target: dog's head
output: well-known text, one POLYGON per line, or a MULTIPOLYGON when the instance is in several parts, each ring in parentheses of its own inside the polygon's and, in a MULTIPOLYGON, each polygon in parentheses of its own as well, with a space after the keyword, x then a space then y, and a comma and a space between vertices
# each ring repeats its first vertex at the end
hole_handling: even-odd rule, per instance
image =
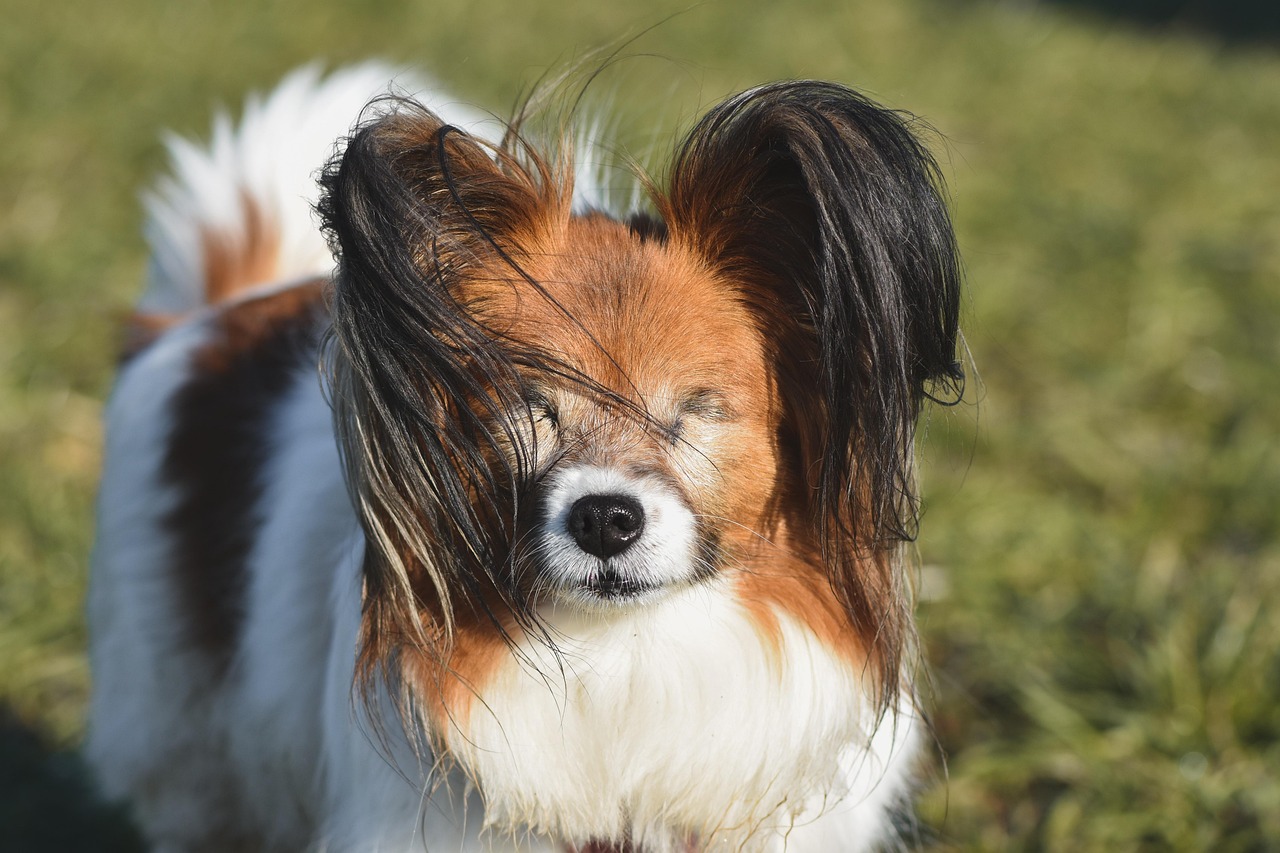
POLYGON ((338 373, 336 405, 353 490, 368 537, 364 661, 381 664, 408 650, 424 651, 453 672, 465 667, 466 644, 537 633, 547 612, 568 609, 605 620, 700 584, 727 584, 768 633, 779 610, 813 627, 817 636, 866 663, 888 708, 913 634, 897 552, 915 523, 911 463, 914 424, 929 382, 955 380, 959 265, 933 162, 903 118, 836 84, 797 82, 766 86, 729 99, 706 115, 679 148, 665 185, 650 188, 654 213, 618 219, 601 212, 574 213, 569 158, 540 156, 518 140, 491 147, 406 101, 361 126, 325 173, 322 213, 340 263, 333 304, 338 373))

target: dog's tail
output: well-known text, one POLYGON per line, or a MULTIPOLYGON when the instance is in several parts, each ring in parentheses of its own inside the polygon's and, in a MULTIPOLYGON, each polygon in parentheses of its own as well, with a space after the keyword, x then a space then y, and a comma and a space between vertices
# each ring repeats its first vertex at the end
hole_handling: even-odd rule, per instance
MULTIPOLYGON (((319 172, 359 121, 366 105, 383 94, 409 95, 448 122, 496 144, 503 136, 505 125, 489 115, 451 99, 418 74, 402 73, 383 63, 367 62, 324 75, 318 65, 307 65, 289 74, 269 95, 249 97, 238 125, 224 111, 216 116, 211 140, 205 145, 173 134, 167 140, 171 170, 144 198, 147 213, 146 236, 151 250, 148 284, 129 323, 124 349, 126 357, 142 349, 168 326, 202 307, 240 297, 261 287, 279 286, 330 275, 334 262, 315 215, 319 172)), ((586 165, 580 166, 579 206, 601 207, 604 192, 594 189, 599 182, 586 165)))
POLYGON ((153 318, 180 317, 203 305, 227 300, 259 286, 328 274, 334 264, 312 211, 317 196, 316 175, 334 150, 335 143, 348 133, 368 101, 386 90, 395 73, 385 65, 370 63, 345 69, 323 78, 317 65, 303 67, 290 74, 268 97, 250 97, 237 128, 224 112, 216 116, 212 138, 206 146, 172 135, 167 141, 172 171, 144 198, 148 214, 146 233, 151 252, 148 286, 137 307, 140 315, 153 318))

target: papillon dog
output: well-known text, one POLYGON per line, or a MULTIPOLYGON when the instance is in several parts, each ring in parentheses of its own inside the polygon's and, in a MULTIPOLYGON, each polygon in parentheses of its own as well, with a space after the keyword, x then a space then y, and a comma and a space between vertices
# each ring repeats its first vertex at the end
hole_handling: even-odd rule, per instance
POLYGON ((800 80, 757 87, 715 105, 678 144, 662 178, 635 177, 644 201, 622 208, 572 130, 539 135, 519 121, 502 124, 428 86, 388 88, 388 69, 368 64, 326 76, 306 68, 248 107, 238 125, 220 118, 209 146, 171 140, 173 171, 148 197, 151 269, 109 405, 89 608, 94 685, 87 751, 107 794, 128 800, 149 842, 160 851, 554 851, 558 853, 865 850, 895 839, 917 774, 923 734, 907 542, 915 536, 914 431, 924 401, 955 382, 960 268, 937 169, 909 117, 836 84, 800 80))

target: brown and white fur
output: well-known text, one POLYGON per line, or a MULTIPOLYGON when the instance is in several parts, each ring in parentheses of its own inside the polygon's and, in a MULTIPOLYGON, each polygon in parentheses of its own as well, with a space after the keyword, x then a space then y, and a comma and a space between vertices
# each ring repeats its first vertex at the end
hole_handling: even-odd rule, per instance
POLYGON ((916 648, 901 546, 913 534, 912 433, 928 382, 954 380, 959 267, 933 164, 903 118, 831 83, 783 83, 748 91, 714 108, 678 149, 667 180, 647 184, 650 213, 609 210, 590 173, 565 153, 540 154, 511 130, 431 89, 362 107, 386 87, 388 72, 371 64, 324 77, 307 68, 249 107, 238 128, 221 119, 209 148, 173 141, 174 174, 150 198, 151 279, 110 406, 90 605, 94 689, 87 751, 109 795, 127 799, 155 850, 508 851, 863 850, 888 841, 911 788, 922 732, 913 684, 916 648))

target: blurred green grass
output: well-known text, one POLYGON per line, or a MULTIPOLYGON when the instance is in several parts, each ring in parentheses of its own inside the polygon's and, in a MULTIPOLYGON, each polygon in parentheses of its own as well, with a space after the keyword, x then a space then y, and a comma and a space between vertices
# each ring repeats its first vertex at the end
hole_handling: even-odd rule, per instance
POLYGON ((204 134, 213 105, 232 107, 303 61, 349 62, 374 56, 430 69, 461 96, 502 110, 541 74, 679 12, 638 41, 605 80, 627 149, 661 159, 674 129, 728 92, 770 79, 803 76, 844 80, 937 126, 970 285, 964 325, 976 368, 967 406, 930 413, 922 446, 925 514, 919 551, 930 581, 920 615, 934 678, 933 716, 946 767, 921 798, 922 838, 937 849, 1276 849, 1280 833, 1280 392, 1280 53, 1265 46, 1231 47, 1183 33, 1139 31, 1033 4, 929 1, 660 3, 641 13, 618 4, 387 0, 356 5, 292 0, 256 3, 7 0, 0 36, 0 666, 0 850, 133 849, 119 818, 92 805, 75 754, 87 691, 82 604, 100 440, 98 415, 111 378, 116 321, 139 290, 145 262, 137 192, 161 166, 160 130, 204 134))

